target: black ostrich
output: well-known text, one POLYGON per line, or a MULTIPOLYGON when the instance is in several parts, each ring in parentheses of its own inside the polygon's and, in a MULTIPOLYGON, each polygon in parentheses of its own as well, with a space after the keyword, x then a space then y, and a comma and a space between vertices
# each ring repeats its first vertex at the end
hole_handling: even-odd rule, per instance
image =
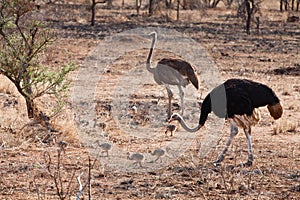
POLYGON ((227 119, 230 123, 230 136, 223 150, 214 163, 215 165, 219 165, 222 161, 233 139, 238 134, 238 127, 243 128, 247 139, 248 147, 248 161, 242 165, 245 166, 251 166, 254 159, 252 151, 251 134, 251 126, 256 125, 260 119, 260 114, 257 108, 262 107, 267 105, 270 114, 275 120, 281 117, 283 112, 283 109, 279 99, 271 88, 263 84, 245 79, 230 79, 213 89, 205 98, 202 104, 199 124, 194 128, 190 128, 179 114, 175 113, 170 117, 169 122, 176 120, 180 122, 181 126, 187 131, 192 132, 196 132, 204 125, 209 113, 214 112, 218 117, 227 119))

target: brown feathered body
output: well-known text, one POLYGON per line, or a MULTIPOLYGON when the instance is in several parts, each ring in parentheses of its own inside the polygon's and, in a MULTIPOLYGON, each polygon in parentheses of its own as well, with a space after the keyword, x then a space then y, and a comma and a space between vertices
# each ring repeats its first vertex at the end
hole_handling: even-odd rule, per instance
MULTIPOLYGON (((163 58, 163 59, 159 61, 157 65, 158 70, 157 68, 158 74, 162 70, 159 69, 165 67, 169 72, 170 70, 169 74, 162 74, 166 76, 170 75, 174 75, 173 77, 169 77, 172 79, 167 78, 169 79, 165 80, 170 82, 165 84, 175 85, 179 85, 177 84, 182 83, 183 88, 184 87, 190 83, 192 83, 195 88, 197 89, 199 88, 198 81, 196 74, 196 71, 193 66, 189 63, 181 59, 175 58, 163 58), (171 71, 175 70, 174 71, 174 72, 171 71), (175 80, 178 79, 180 80, 175 80)), ((163 80, 160 80, 163 79, 159 74, 158 75, 157 75, 160 79, 159 79, 154 77, 156 82, 160 84, 164 84, 163 80)))

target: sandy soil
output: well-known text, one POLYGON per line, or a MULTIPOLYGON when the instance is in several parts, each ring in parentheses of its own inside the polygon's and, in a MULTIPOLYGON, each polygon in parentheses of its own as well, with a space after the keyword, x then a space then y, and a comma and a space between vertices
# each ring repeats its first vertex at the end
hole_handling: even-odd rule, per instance
MULTIPOLYGON (((105 165, 105 157, 97 160, 89 152, 95 142, 89 146, 84 143, 77 127, 80 123, 73 121, 72 104, 52 122, 61 130, 62 134, 49 133, 40 125, 28 126, 19 131, 28 120, 24 111, 24 102, 1 76, 0 93, 0 199, 67 199, 75 197, 79 189, 78 178, 81 173, 81 182, 84 186, 87 179, 89 168, 91 168, 91 192, 93 199, 300 199, 300 150, 299 146, 300 134, 300 108, 298 104, 300 100, 300 27, 299 22, 286 23, 287 15, 300 15, 299 12, 281 13, 273 8, 267 11, 265 4, 261 12, 261 24, 259 32, 254 28, 251 35, 244 34, 242 19, 236 18, 233 10, 219 8, 205 11, 182 11, 180 22, 166 20, 163 11, 157 12, 155 16, 135 16, 135 10, 127 8, 123 10, 117 9, 102 9, 102 4, 98 7, 95 27, 88 26, 89 13, 85 6, 44 5, 41 12, 47 13, 43 17, 60 36, 58 40, 48 51, 43 61, 47 65, 54 67, 72 59, 80 68, 69 76, 74 82, 81 68, 86 67, 86 58, 104 42, 104 38, 134 28, 159 27, 173 29, 198 42, 210 56, 221 75, 222 80, 235 77, 256 80, 272 87, 281 100, 285 108, 283 117, 275 122, 270 117, 266 108, 261 108, 262 121, 251 130, 255 160, 253 166, 245 168, 236 166, 247 158, 247 143, 243 133, 238 135, 229 149, 227 156, 221 167, 215 167, 211 164, 223 147, 229 134, 229 127, 226 121, 216 145, 203 157, 199 157, 203 133, 199 132, 197 137, 192 137, 191 146, 166 165, 162 163, 154 170, 130 170, 121 172, 105 165), (59 141, 67 141, 68 147, 63 149, 58 145, 59 141), (61 194, 60 198, 57 191, 61 194)), ((149 146, 149 140, 140 140, 124 134, 118 125, 112 112, 113 92, 126 73, 145 62, 148 50, 144 49, 137 51, 133 51, 121 56, 102 74, 97 86, 95 97, 97 124, 97 130, 109 138, 111 143, 126 151, 132 152, 139 150, 146 154, 153 147, 163 147, 164 142, 182 138, 183 129, 179 129, 172 137, 164 134, 166 122, 162 125, 149 146)), ((149 119, 145 118, 146 105, 159 104, 162 109, 166 108, 167 102, 165 89, 156 85, 153 80, 144 92, 137 91, 131 98, 132 102, 142 107, 141 111, 131 113, 138 127, 146 131, 151 129, 149 119)), ((201 81, 202 86, 196 93, 196 102, 201 102, 210 89, 201 81)), ((172 51, 163 51, 158 48, 154 55, 154 63, 161 57, 172 55, 172 51)), ((193 105, 192 110, 198 106, 194 100, 188 100, 187 105, 193 105)), ((177 95, 174 100, 174 110, 180 102, 177 95)), ((88 199, 88 187, 83 192, 84 199, 88 199)), ((203 74, 199 73, 200 80, 203 74)))

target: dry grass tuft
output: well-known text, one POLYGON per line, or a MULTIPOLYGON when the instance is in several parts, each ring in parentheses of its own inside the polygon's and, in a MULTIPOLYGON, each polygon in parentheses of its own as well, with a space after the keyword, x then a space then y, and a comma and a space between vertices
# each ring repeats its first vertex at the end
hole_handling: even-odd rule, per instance
POLYGON ((63 140, 69 143, 73 144, 77 144, 79 141, 77 130, 77 126, 75 122, 74 121, 73 116, 71 111, 67 109, 63 109, 63 111, 53 119, 51 121, 55 129, 61 132, 61 134, 57 140, 58 141, 63 140))
MULTIPOLYGON (((63 109, 61 112, 51 119, 50 123, 57 132, 48 132, 47 128, 38 123, 33 120, 29 120, 27 116, 25 100, 14 90, 14 86, 8 81, 4 79, 0 81, 0 107, 1 111, 0 124, 0 147, 15 147, 26 146, 34 143, 38 144, 39 143, 48 145, 52 145, 57 142, 63 140, 71 144, 78 142, 76 126, 72 118, 71 110, 63 109)), ((47 112, 47 108, 50 109, 52 105, 51 102, 53 101, 41 101, 38 98, 37 104, 42 106, 42 110, 47 112)))
POLYGON ((273 130, 272 135, 275 135, 288 132, 294 133, 297 132, 297 128, 299 127, 299 123, 295 121, 291 121, 285 120, 286 121, 281 121, 273 127, 273 130))

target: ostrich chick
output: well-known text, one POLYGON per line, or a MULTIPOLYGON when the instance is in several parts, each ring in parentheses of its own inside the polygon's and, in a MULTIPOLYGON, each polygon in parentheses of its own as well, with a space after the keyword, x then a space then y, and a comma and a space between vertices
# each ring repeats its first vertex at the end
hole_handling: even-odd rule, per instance
POLYGON ((61 141, 57 143, 57 145, 60 149, 61 152, 65 153, 65 151, 68 145, 68 143, 64 141, 61 141))
POLYGON ((273 90, 264 84, 245 79, 230 79, 213 89, 205 98, 202 104, 199 123, 195 128, 190 128, 179 114, 173 114, 170 119, 169 122, 177 120, 186 131, 191 132, 196 132, 204 125, 208 117, 209 113, 214 112, 218 117, 227 119, 230 123, 230 136, 226 143, 225 147, 214 163, 215 165, 219 165, 223 160, 228 149, 233 139, 238 134, 238 127, 243 128, 248 144, 248 159, 246 163, 242 164, 242 166, 251 166, 254 160, 252 151, 251 132, 251 127, 257 124, 260 119, 259 107, 267 106, 270 114, 275 120, 280 118, 283 113, 283 109, 279 99, 273 90))
POLYGON ((104 143, 100 144, 100 143, 98 140, 98 144, 100 148, 102 151, 103 154, 105 151, 107 158, 109 156, 108 151, 111 150, 111 146, 112 147, 110 143, 104 143))
POLYGON ((168 132, 170 132, 172 137, 173 135, 173 131, 174 133, 177 129, 176 125, 171 124, 167 126, 165 133, 167 135, 168 132))
POLYGON ((131 156, 129 152, 128 151, 127 155, 127 159, 129 160, 133 160, 136 162, 133 162, 133 165, 135 165, 139 164, 140 167, 143 167, 142 164, 143 159, 144 161, 144 156, 142 154, 138 153, 133 153, 131 156))
POLYGON ((165 152, 163 149, 157 148, 159 149, 155 149, 151 154, 152 156, 156 156, 156 159, 152 162, 156 162, 159 158, 162 163, 162 158, 160 157, 164 156, 165 152))

